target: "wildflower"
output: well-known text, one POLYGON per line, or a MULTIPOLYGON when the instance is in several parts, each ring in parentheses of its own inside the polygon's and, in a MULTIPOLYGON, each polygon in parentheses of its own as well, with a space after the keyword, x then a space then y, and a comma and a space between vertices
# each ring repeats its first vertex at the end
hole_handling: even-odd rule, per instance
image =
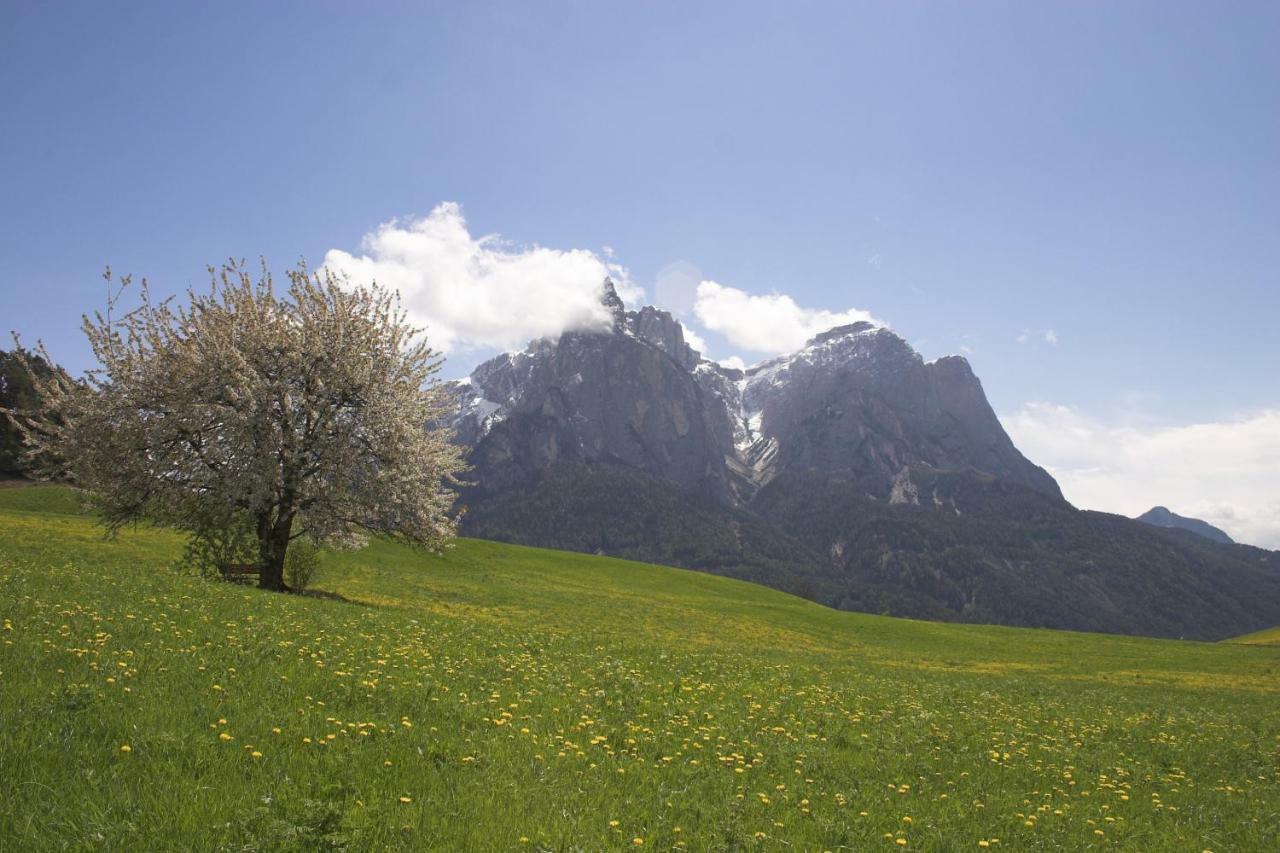
POLYGON ((120 745, 120 753, 130 753, 132 750, 131 746, 127 744, 120 745))
POLYGON ((401 796, 398 801, 404 804, 408 804, 412 802, 411 798, 407 796, 401 796))
POLYGON ((261 758, 263 754, 259 751, 255 750, 251 752, 251 757, 255 759, 261 758))
POLYGON ((233 736, 226 732, 219 733, 219 740, 225 742, 233 740, 233 736))

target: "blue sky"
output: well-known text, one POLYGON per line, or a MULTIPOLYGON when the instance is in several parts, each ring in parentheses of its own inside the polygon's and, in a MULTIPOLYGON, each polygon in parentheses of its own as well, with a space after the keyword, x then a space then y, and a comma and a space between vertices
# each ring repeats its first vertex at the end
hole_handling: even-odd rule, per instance
MULTIPOLYGON (((1180 461, 1183 450, 1124 474, 1133 459, 1092 458, 1090 447, 1140 435, 1139 458, 1176 436, 1194 446, 1245 441, 1255 455, 1231 463, 1214 456, 1170 486, 1207 516, 1280 546, 1280 532, 1258 519, 1280 505, 1276 486, 1206 486, 1203 474, 1271 456, 1269 414, 1280 406, 1280 5, 1272 3, 411 3, 9 3, 0 6, 0 156, 0 326, 46 342, 54 357, 77 369, 89 366, 77 319, 102 303, 102 267, 146 275, 161 293, 204 282, 206 265, 228 256, 265 256, 278 268, 338 250, 362 256, 362 238, 394 218, 406 227, 453 201, 472 237, 501 233, 512 253, 532 245, 613 255, 636 286, 680 309, 715 357, 760 358, 706 325, 654 282, 671 264, 749 295, 786 294, 801 310, 865 311, 889 323, 928 356, 966 352, 1018 443, 1057 473, 1075 502, 1129 511, 1125 502, 1147 501, 1137 481, 1180 461), (1211 438, 1188 438, 1188 427, 1217 425, 1211 438), (1085 485, 1100 467, 1109 470, 1106 488, 1085 485), (1062 435, 1086 436, 1064 450, 1062 435)), ((456 346, 451 372, 464 372, 485 350, 456 346)))

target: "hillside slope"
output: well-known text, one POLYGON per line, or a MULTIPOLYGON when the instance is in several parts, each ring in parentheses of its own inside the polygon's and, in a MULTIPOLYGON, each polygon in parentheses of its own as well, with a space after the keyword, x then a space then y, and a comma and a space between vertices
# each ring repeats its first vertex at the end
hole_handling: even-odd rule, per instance
POLYGON ((1200 519, 1182 516, 1173 512, 1162 506, 1156 506, 1134 519, 1153 526, 1167 528, 1182 529, 1220 543, 1233 544, 1234 540, 1224 531, 1200 519))
POLYGON ((0 804, 0 849, 474 849, 965 849, 981 842, 1010 849, 1266 849, 1280 830, 1277 754, 1280 732, 1280 650, 1004 628, 937 624, 840 612, 748 583, 651 565, 467 540, 440 557, 380 542, 358 552, 326 555, 319 586, 350 601, 283 595, 184 577, 170 568, 180 541, 166 530, 133 530, 110 542, 63 491, 32 488, 0 492, 0 774, 9 789, 0 804))
POLYGON ((1280 627, 1274 627, 1227 640, 1226 642, 1248 645, 1269 646, 1280 646, 1280 627))

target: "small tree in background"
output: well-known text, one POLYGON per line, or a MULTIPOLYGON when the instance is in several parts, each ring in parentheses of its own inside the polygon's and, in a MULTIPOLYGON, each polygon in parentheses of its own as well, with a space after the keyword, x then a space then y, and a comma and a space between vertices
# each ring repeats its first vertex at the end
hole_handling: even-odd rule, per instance
POLYGON ((462 466, 460 452, 439 424, 450 403, 434 377, 442 363, 418 330, 408 324, 395 294, 375 286, 354 286, 328 270, 313 274, 302 266, 290 272, 288 290, 278 295, 266 268, 255 282, 240 262, 212 269, 208 293, 189 292, 188 307, 153 301, 143 280, 139 307, 115 319, 121 293, 132 283, 126 276, 116 287, 108 270, 108 314, 85 318, 83 329, 101 366, 79 382, 60 372, 34 377, 42 408, 13 417, 26 444, 25 458, 39 476, 64 478, 94 494, 109 531, 144 518, 205 534, 211 519, 239 518, 252 529, 262 587, 281 590, 289 542, 304 535, 319 545, 354 546, 368 533, 383 533, 432 550, 445 545, 456 532, 451 485, 462 466))
MULTIPOLYGON (((40 399, 35 387, 35 377, 40 376, 46 377, 57 369, 40 356, 16 348, 13 352, 0 351, 0 410, 37 410, 40 406, 40 399)), ((23 450, 20 430, 6 418, 0 417, 0 477, 20 477, 24 474, 21 459, 23 450)))

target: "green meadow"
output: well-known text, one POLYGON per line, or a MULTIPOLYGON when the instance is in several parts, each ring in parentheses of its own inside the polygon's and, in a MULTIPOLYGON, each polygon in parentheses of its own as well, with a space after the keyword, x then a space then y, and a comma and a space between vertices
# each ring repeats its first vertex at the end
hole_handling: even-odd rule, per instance
POLYGON ((1241 636, 1230 641, 1230 642, 1250 645, 1280 645, 1280 627, 1273 628, 1264 630, 1241 636))
POLYGON ((0 489, 0 850, 857 850, 1016 850, 1259 851, 1280 849, 1280 646, 1199 643, 918 622, 835 611, 751 584, 663 567, 469 540, 438 556, 379 541, 358 552, 324 554, 314 596, 285 595, 191 577, 174 568, 182 540, 170 531, 136 528, 111 541, 64 488, 0 489))

